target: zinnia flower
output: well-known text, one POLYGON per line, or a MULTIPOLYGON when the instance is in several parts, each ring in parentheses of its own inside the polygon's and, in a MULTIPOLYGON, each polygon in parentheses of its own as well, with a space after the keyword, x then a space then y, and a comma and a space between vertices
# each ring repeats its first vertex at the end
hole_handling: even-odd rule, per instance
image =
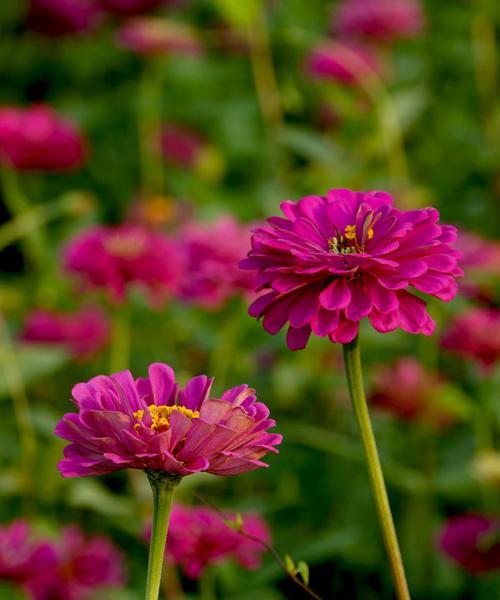
POLYGON ((465 274, 460 286, 460 292, 468 298, 493 306, 496 304, 497 289, 500 281, 500 242, 493 240, 488 240, 470 232, 460 231, 458 237, 456 246, 462 253, 461 265, 465 274))
POLYGON ((326 197, 308 196, 297 202, 286 201, 280 205, 285 216, 268 218, 268 226, 255 230, 248 258, 241 263, 242 268, 258 271, 257 284, 260 290, 267 290, 251 306, 249 311, 252 316, 263 319, 263 326, 270 334, 276 334, 288 322, 287 346, 293 350, 305 347, 312 331, 319 336, 329 336, 331 341, 346 344, 357 336, 360 321, 366 317, 377 331, 388 332, 400 327, 409 333, 431 335, 435 325, 426 310, 426 302, 410 292, 411 288, 449 302, 455 295, 457 288, 455 278, 463 273, 457 264, 459 253, 451 246, 457 235, 455 227, 438 224, 439 212, 432 208, 405 211, 395 208, 391 196, 382 192, 353 192, 349 190, 331 190, 326 197))
POLYGON ((85 286, 105 290, 113 301, 121 302, 125 299, 126 291, 131 284, 136 284, 148 290, 152 303, 158 303, 169 297, 177 288, 181 272, 180 257, 173 242, 165 235, 137 225, 125 224, 114 226, 95 226, 76 236, 67 247, 64 254, 65 270, 78 274, 85 286))
POLYGON ((458 515, 450 519, 444 527, 440 535, 440 546, 443 551, 469 573, 476 575, 500 569, 500 519, 477 514, 458 515))
POLYGON ((105 588, 115 587, 123 585, 125 581, 125 568, 123 554, 104 536, 92 536, 88 537, 76 526, 68 526, 63 531, 59 541, 54 544, 54 548, 56 555, 56 563, 50 568, 46 569, 28 581, 27 588, 34 600, 85 600, 98 597, 97 592, 102 593, 105 588))
POLYGON ((96 0, 31 0, 27 20, 28 27, 35 31, 45 35, 57 37, 89 30, 98 22, 100 13, 96 0))
POLYGON ((82 358, 99 350, 107 343, 109 336, 109 329, 108 322, 103 312, 95 307, 86 307, 73 313, 62 313, 38 309, 30 313, 27 317, 21 337, 25 341, 67 346, 73 355, 82 358))
POLYGON ((396 415, 404 421, 412 421, 417 420, 436 425, 446 425, 452 423, 457 415, 452 407, 443 405, 442 398, 445 384, 435 375, 425 370, 422 364, 414 358, 402 358, 393 365, 380 367, 374 374, 374 388, 370 399, 372 404, 396 415))
POLYGON ((398 39, 413 37, 422 31, 424 24, 424 19, 421 6, 418 0, 343 0, 338 9, 333 26, 341 35, 350 36, 359 36, 382 42, 392 42, 398 39))
POLYGON ((64 450, 64 459, 59 464, 59 471, 66 477, 106 474, 125 468, 148 470, 183 476, 202 471, 218 475, 234 475, 266 466, 260 459, 281 442, 281 435, 266 432, 275 425, 266 406, 256 400, 255 392, 246 385, 226 390, 219 399, 210 397, 212 379, 202 375, 191 379, 182 390, 176 382, 173 370, 167 365, 157 363, 149 366, 149 378, 134 380, 130 372, 126 371, 110 376, 99 376, 73 387, 73 397, 79 412, 66 414, 56 427, 56 435, 71 442, 64 450))
POLYGON ((172 0, 99 0, 101 7, 111 13, 112 13, 122 16, 133 16, 153 10, 161 6, 174 3, 172 0))
POLYGON ((200 53, 202 46, 200 41, 191 27, 159 17, 137 17, 126 22, 119 30, 117 40, 119 45, 130 50, 135 53, 144 56, 154 56, 164 54, 191 55, 200 53))
POLYGON ((43 541, 34 541, 28 523, 24 521, 16 521, 7 526, 0 526, 0 580, 6 580, 14 582, 18 585, 24 587, 29 580, 38 576, 54 566, 56 559, 56 555, 50 543, 43 541))
POLYGON ((189 168, 195 168, 201 154, 203 148, 204 142, 201 136, 196 132, 185 127, 173 124, 168 124, 163 127, 161 134, 161 146, 163 154, 166 160, 178 166, 189 168))
MULTIPOLYGON (((174 506, 171 517, 167 542, 167 552, 175 564, 181 565, 186 575, 191 578, 197 578, 201 577, 206 567, 232 559, 251 571, 258 568, 261 563, 261 557, 265 550, 262 544, 245 536, 245 534, 269 544, 271 538, 268 526, 258 514, 244 514, 241 527, 243 534, 228 526, 223 517, 213 509, 205 507, 187 507, 178 504, 174 506)), ((224 518, 234 521, 235 515, 231 514, 224 518)))
POLYGON ((360 45, 349 42, 326 41, 321 43, 312 49, 306 60, 306 68, 310 74, 320 79, 332 81, 343 85, 350 86, 356 85, 361 81, 381 72, 381 67, 373 54, 360 45))
POLYGON ((83 162, 85 154, 84 149, 85 145, 82 135, 76 126, 71 122, 58 116, 50 106, 38 105, 26 109, 11 107, 0 108, 0 162, 19 170, 32 170, 55 171, 71 169, 78 166, 83 162))
POLYGON ((473 308, 455 318, 445 331, 442 342, 442 346, 466 359, 473 359, 486 369, 491 368, 500 358, 500 310, 485 308, 473 308))
POLYGON ((239 223, 232 217, 222 217, 210 224, 193 223, 186 226, 182 231, 179 237, 180 246, 185 256, 186 265, 182 284, 180 290, 180 295, 183 300, 199 304, 208 309, 220 308, 231 297, 238 294, 249 294, 253 289, 254 278, 252 274, 242 271, 239 267, 239 262, 244 258, 250 239, 250 228, 239 223))

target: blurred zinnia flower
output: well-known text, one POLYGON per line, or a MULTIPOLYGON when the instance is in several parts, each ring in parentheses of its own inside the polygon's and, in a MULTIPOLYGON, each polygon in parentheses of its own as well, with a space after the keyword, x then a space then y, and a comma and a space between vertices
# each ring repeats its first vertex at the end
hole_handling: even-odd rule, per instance
POLYGON ((460 231, 458 237, 456 246, 462 253, 461 265, 464 270, 464 278, 460 285, 460 292, 469 298, 490 305, 495 305, 500 279, 500 242, 493 240, 488 240, 470 232, 460 231))
POLYGON ((427 313, 425 301, 410 292, 411 288, 449 302, 455 295, 457 288, 455 278, 463 273, 457 265, 459 254, 452 245, 457 235, 455 227, 438 224, 439 212, 433 208, 403 211, 394 207, 392 197, 384 192, 356 192, 341 189, 329 191, 326 197, 308 196, 297 202, 286 201, 280 205, 285 216, 268 218, 269 225, 255 230, 252 240, 252 249, 240 267, 258 271, 257 284, 259 290, 267 290, 251 306, 249 311, 252 316, 263 319, 263 327, 274 335, 289 321, 287 344, 292 351, 305 347, 312 331, 319 336, 329 336, 331 341, 346 344, 357 336, 360 321, 367 317, 377 331, 385 333, 400 327, 409 333, 431 335, 436 325, 427 313))
POLYGON ((219 399, 210 397, 212 379, 202 375, 191 379, 182 390, 175 381, 174 372, 168 365, 157 363, 149 366, 149 377, 134 380, 130 372, 126 371, 109 376, 99 376, 73 387, 73 397, 79 412, 66 414, 56 427, 56 435, 71 442, 64 450, 64 459, 59 464, 60 473, 66 477, 106 474, 125 468, 131 468, 166 473, 175 477, 203 471, 218 475, 234 475, 266 466, 260 459, 270 451, 277 452, 275 446, 281 443, 281 435, 268 433, 267 429, 275 426, 266 406, 256 400, 255 392, 246 385, 226 390, 219 399))
POLYGON ((19 170, 33 170, 52 171, 67 170, 81 165, 85 157, 85 143, 81 133, 73 123, 57 115, 51 107, 43 105, 37 105, 26 109, 13 107, 6 107, 0 108, 0 162, 19 170))
POLYGON ((174 563, 181 565, 186 575, 191 578, 200 578, 207 566, 218 564, 227 560, 233 559, 246 568, 252 570, 258 568, 261 562, 261 556, 266 551, 263 545, 244 534, 268 544, 271 538, 268 526, 260 516, 255 514, 242 514, 241 533, 227 524, 226 520, 231 521, 235 519, 235 514, 221 516, 216 510, 206 507, 188 507, 180 505, 175 505, 172 511, 167 542, 167 554, 172 557, 174 563))
POLYGON ((109 326, 105 314, 98 307, 86 307, 72 313, 63 313, 38 309, 30 313, 25 321, 24 328, 21 334, 21 339, 25 341, 67 346, 74 356, 83 358, 101 349, 107 342, 109 338, 109 326))
POLYGON ((372 404, 394 414, 403 420, 408 421, 418 420, 433 425, 446 425, 452 423, 456 416, 452 407, 443 405, 442 400, 444 389, 444 383, 435 375, 425 370, 420 362, 412 358, 402 358, 393 365, 389 366, 382 366, 374 373, 374 388, 370 399, 372 404))
POLYGON ((491 368, 500 358, 500 309, 473 308, 455 318, 445 331, 442 342, 442 346, 466 359, 472 359, 487 369, 491 368))
POLYGON ((500 569, 500 519, 496 517, 490 517, 478 514, 467 514, 453 517, 445 525, 440 536, 440 545, 442 550, 465 570, 474 575, 478 575, 500 569))
POLYGON ((194 30, 189 26, 159 17, 137 17, 126 22, 118 32, 117 40, 119 45, 139 55, 146 56, 154 56, 164 54, 191 55, 199 54, 202 49, 201 43, 194 30))
POLYGON ((239 263, 245 256, 251 236, 250 227, 241 224, 231 216, 220 218, 211 224, 193 223, 186 226, 181 232, 179 238, 180 247, 185 257, 185 267, 183 281, 180 288, 180 295, 182 299, 188 302, 196 303, 208 309, 218 309, 231 297, 240 294, 248 294, 253 291, 254 275, 243 271, 239 267, 239 263))
POLYGON ((134 16, 140 14, 142 14, 162 6, 175 3, 175 0, 99 0, 100 3, 103 9, 120 16, 134 16))
POLYGON ((53 547, 56 557, 56 563, 29 580, 26 587, 31 594, 34 600, 85 600, 98 597, 96 592, 103 593, 104 589, 123 585, 126 579, 124 559, 122 554, 105 536, 87 536, 76 526, 68 526, 62 532, 60 539, 54 543, 53 547))
POLYGON ((30 29, 49 36, 58 37, 89 30, 98 22, 100 13, 97 0, 31 0, 27 20, 27 24, 30 29))
POLYGON ((0 525, 0 580, 11 581, 19 586, 26 587, 28 581, 37 577, 54 567, 56 563, 56 554, 51 544, 45 541, 38 541, 34 540, 27 522, 19 520, 4 526, 0 525))
POLYGON ((79 275, 84 285, 91 288, 103 289, 114 302, 124 302, 128 286, 136 284, 146 289, 153 303, 160 303, 176 291, 181 273, 180 257, 175 245, 168 237, 161 233, 152 231, 140 225, 124 224, 115 226, 94 226, 75 237, 68 245, 64 254, 64 264, 67 271, 79 275))
POLYGON ((358 44, 347 42, 326 41, 321 43, 312 49, 306 60, 306 68, 310 74, 320 79, 333 81, 342 85, 352 86, 381 72, 381 67, 372 52, 358 44))
POLYGON ((334 30, 345 36, 359 36, 382 42, 392 42, 398 39, 413 37, 422 31, 424 24, 424 19, 420 2, 416 0, 343 0, 338 9, 333 25, 334 30))

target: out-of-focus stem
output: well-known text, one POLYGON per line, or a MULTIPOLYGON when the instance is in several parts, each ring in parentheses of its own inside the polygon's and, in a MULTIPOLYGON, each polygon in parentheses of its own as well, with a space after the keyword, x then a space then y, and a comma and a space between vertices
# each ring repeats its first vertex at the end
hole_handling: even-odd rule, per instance
POLYGON ((213 570, 209 567, 205 569, 205 570, 199 581, 199 594, 201 600, 216 600, 215 579, 215 574, 213 570))
POLYGON ((147 471, 148 478, 151 486, 153 497, 153 510, 152 527, 150 543, 145 600, 158 600, 161 585, 162 573, 169 522, 175 490, 181 479, 179 476, 172 476, 166 473, 151 471, 147 471))
POLYGON ((162 57, 147 60, 144 64, 138 91, 137 107, 140 165, 143 191, 150 193, 163 193, 165 182, 163 160, 161 150, 160 132, 162 120, 161 111, 161 102, 163 82, 163 72, 167 69, 162 57))
POLYGON ((112 330, 110 354, 110 373, 115 373, 129 368, 131 335, 130 330, 130 315, 127 307, 119 307, 114 310, 112 318, 112 330))
POLYGON ((0 359, 3 367, 4 375, 11 397, 21 446, 21 485, 26 512, 30 511, 34 498, 32 492, 33 488, 34 466, 36 454, 36 436, 30 407, 16 355, 6 324, 2 316, 0 314, 0 359))
POLYGON ((398 600, 410 600, 410 596, 398 541, 389 502, 382 470, 364 391, 359 343, 358 337, 353 342, 343 345, 345 369, 349 390, 360 432, 379 520, 390 564, 398 600))
POLYGON ((215 379, 219 387, 224 388, 229 368, 234 357, 234 351, 237 343, 241 320, 241 306, 239 302, 235 309, 221 325, 214 349, 210 359, 209 372, 215 379))
MULTIPOLYGON (((31 203, 21 188, 16 172, 8 168, 0 168, 2 188, 5 203, 9 212, 13 218, 23 218, 27 212, 31 210, 31 203)), ((37 271, 42 271, 48 264, 46 237, 41 225, 36 228, 31 230, 30 234, 25 239, 23 245, 23 250, 28 260, 37 271)))

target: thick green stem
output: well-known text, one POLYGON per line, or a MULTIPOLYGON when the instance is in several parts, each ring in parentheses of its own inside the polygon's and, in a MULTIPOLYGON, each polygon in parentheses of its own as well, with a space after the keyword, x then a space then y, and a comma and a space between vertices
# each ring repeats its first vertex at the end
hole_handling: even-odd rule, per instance
POLYGON ((120 307, 115 310, 112 319, 112 332, 110 354, 110 373, 115 373, 129 368, 130 356, 130 316, 127 307, 120 307))
POLYGON ((175 490, 181 479, 179 476, 172 475, 155 471, 146 471, 152 489, 153 497, 153 513, 151 537, 150 541, 149 554, 145 600, 158 600, 162 579, 162 573, 169 522, 175 490))
POLYGON ((361 362, 358 337, 353 342, 344 345, 344 360, 349 390, 361 436, 379 520, 391 568, 398 599, 403 600, 410 600, 410 596, 388 498, 378 452, 367 405, 363 384, 361 362))

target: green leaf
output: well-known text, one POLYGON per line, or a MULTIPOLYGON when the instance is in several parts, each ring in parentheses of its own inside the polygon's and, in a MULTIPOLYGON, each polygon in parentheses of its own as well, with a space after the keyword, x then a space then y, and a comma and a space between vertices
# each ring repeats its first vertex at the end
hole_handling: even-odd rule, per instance
POLYGON ((309 585, 309 568, 308 564, 304 561, 300 560, 302 561, 299 561, 297 567, 297 571, 306 585, 309 585))
POLYGON ((285 566, 288 573, 292 575, 296 575, 297 569, 293 560, 287 553, 284 557, 285 562, 285 566))

